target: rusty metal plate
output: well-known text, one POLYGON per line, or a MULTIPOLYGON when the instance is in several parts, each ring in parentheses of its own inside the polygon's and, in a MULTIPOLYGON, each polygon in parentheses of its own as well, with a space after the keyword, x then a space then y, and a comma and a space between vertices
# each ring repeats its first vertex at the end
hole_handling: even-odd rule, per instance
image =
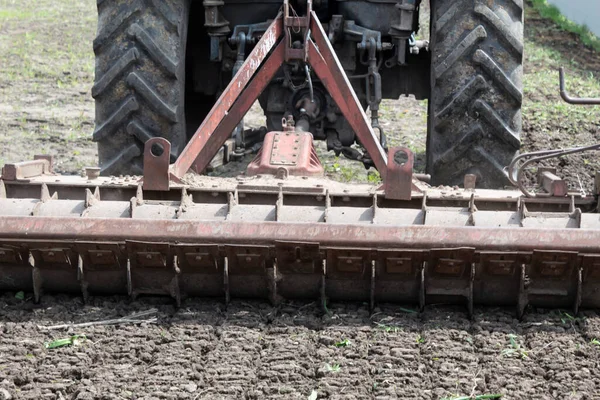
POLYGON ((51 173, 51 164, 49 160, 45 159, 38 159, 34 160, 10 164, 5 164, 2 170, 2 179, 9 181, 22 180, 51 173))
POLYGON ((321 255, 320 251, 320 247, 318 243, 302 242, 280 242, 275 243, 277 266, 278 271, 287 274, 312 274, 316 272, 320 272, 321 255))
POLYGON ((574 252, 548 251, 544 251, 534 250, 531 261, 531 267, 529 271, 529 275, 531 278, 536 277, 547 279, 569 279, 571 276, 578 262, 578 254, 574 252))
POLYGON ((431 277, 446 278, 460 278, 470 275, 470 267, 474 260, 475 250, 474 248, 457 248, 455 249, 434 249, 429 252, 428 270, 427 271, 431 277))
POLYGON ((0 263, 7 264, 21 264, 27 261, 27 252, 21 249, 6 246, 2 246, 0 249, 0 263))
POLYGON ((583 272, 583 282, 596 282, 600 281, 600 254, 584 254, 582 257, 581 264, 583 272))
POLYGON ((372 256, 370 249, 356 249, 332 248, 327 250, 327 254, 326 275, 328 278, 345 279, 370 278, 370 268, 372 256))
POLYGON ((378 250, 377 255, 378 264, 377 273, 378 277, 385 274, 385 279, 405 279, 408 277, 413 277, 417 275, 421 269, 425 258, 425 251, 421 250, 378 250))
POLYGON ((179 266, 183 272, 200 272, 208 274, 222 274, 222 268, 219 268, 220 253, 218 245, 181 245, 174 248, 175 249, 178 259, 179 266))
POLYGON ((161 243, 141 242, 127 241, 126 244, 129 257, 132 267, 159 268, 163 268, 172 267, 172 260, 173 256, 169 244, 161 243))
POLYGON ((515 252, 490 252, 484 251, 479 253, 481 269, 486 275, 501 277, 513 277, 520 274, 520 267, 524 260, 525 256, 523 253, 515 252))
POLYGON ((410 200, 412 195, 412 180, 414 159, 414 155, 410 149, 403 147, 396 147, 391 149, 388 154, 387 168, 387 175, 384 184, 385 197, 389 199, 406 200, 410 200))
POLYGON ((35 261, 35 268, 56 269, 67 269, 77 267, 77 255, 71 248, 55 247, 55 244, 48 244, 49 248, 42 248, 30 249, 30 253, 35 261))
POLYGON ((146 141, 144 148, 144 160, 143 165, 144 171, 143 186, 145 190, 168 191, 170 186, 169 166, 171 150, 171 143, 163 137, 155 137, 146 141))
POLYGON ((261 275, 266 273, 267 263, 268 259, 270 262, 269 247, 267 246, 234 246, 230 245, 225 247, 228 260, 228 272, 231 276, 232 274, 243 275, 261 275))
POLYGON ((116 243, 77 243, 74 247, 81 257, 83 262, 84 270, 94 271, 115 270, 124 268, 126 261, 125 249, 120 245, 116 243))
POLYGON ((273 137, 273 144, 271 153, 270 162, 273 165, 296 166, 298 161, 299 147, 300 134, 295 132, 276 132, 273 137))

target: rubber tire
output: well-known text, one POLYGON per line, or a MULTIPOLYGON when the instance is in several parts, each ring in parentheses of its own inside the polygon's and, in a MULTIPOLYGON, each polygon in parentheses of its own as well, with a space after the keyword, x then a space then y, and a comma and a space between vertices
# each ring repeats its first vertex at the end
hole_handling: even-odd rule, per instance
POLYGON ((92 94, 96 102, 96 127, 92 137, 98 144, 99 164, 103 175, 141 174, 143 170, 143 145, 149 138, 160 136, 167 138, 172 143, 171 160, 175 159, 186 143, 186 133, 184 109, 185 91, 185 50, 189 12, 189 0, 98 0, 98 30, 93 46, 96 57, 96 74, 92 94))
POLYGON ((499 188, 508 184, 505 168, 520 148, 523 62, 523 0, 431 0, 431 47, 432 51, 431 74, 431 94, 429 105, 427 149, 427 169, 434 185, 462 185, 465 174, 476 174, 478 187, 489 188, 499 188))

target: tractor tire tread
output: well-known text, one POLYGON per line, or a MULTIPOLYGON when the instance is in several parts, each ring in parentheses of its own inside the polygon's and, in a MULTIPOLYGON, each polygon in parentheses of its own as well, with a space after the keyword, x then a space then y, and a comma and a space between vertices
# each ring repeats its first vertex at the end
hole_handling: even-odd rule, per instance
POLYGON ((187 24, 188 2, 179 0, 98 0, 98 32, 93 44, 96 60, 96 77, 92 90, 96 103, 96 127, 92 137, 98 144, 99 163, 102 175, 118 175, 137 174, 143 172, 143 149, 145 141, 152 137, 161 136, 169 140, 175 155, 185 146, 185 120, 183 112, 185 68, 184 61, 187 24))
POLYGON ((430 103, 427 148, 427 169, 432 175, 433 184, 460 185, 466 174, 477 174, 478 187, 499 188, 508 183, 504 168, 520 148, 522 89, 523 33, 523 2, 516 0, 497 0, 485 3, 480 0, 437 0, 432 3, 432 35, 431 39, 432 57, 432 89, 430 103))

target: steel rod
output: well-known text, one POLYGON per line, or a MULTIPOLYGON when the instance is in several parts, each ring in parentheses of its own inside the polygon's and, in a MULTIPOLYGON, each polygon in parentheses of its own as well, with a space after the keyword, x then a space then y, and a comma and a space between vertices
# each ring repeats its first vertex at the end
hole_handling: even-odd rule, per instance
POLYGON ((561 67, 559 70, 560 88, 560 92, 562 99, 566 102, 570 104, 577 105, 600 105, 600 98, 580 98, 572 97, 567 93, 565 85, 564 68, 561 67))

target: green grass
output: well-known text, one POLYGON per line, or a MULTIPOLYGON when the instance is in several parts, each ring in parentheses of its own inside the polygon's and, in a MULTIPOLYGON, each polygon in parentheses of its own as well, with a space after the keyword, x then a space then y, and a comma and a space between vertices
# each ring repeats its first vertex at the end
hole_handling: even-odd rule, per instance
MULTIPOLYGON (((549 34, 561 35, 565 28, 558 23, 555 8, 540 0, 533 0, 526 9, 525 27, 526 31, 524 68, 525 74, 523 79, 524 91, 524 99, 522 107, 524 131, 533 131, 560 139, 559 143, 560 147, 570 147, 584 144, 590 140, 589 133, 597 130, 600 106, 575 106, 565 103, 561 98, 559 92, 559 67, 565 67, 567 76, 566 81, 567 90, 571 95, 579 97, 600 97, 600 81, 595 72, 586 65, 581 65, 581 58, 560 51, 550 43, 545 43, 543 39, 549 34), (539 28, 534 24, 528 25, 526 20, 539 17, 548 18, 557 24, 539 28)), ((525 146, 524 151, 532 150, 525 146)))
POLYGON ((340 364, 336 363, 332 363, 332 364, 327 363, 326 366, 326 368, 328 372, 337 373, 341 371, 341 367, 340 364))
POLYGON ((0 95, 0 104, 5 108, 0 123, 0 157, 2 161, 13 162, 31 159, 34 154, 49 153, 55 156, 56 167, 59 172, 78 173, 83 166, 96 164, 96 145, 90 140, 93 127, 93 101, 89 93, 94 79, 94 55, 92 45, 96 32, 96 4, 94 0, 0 0, 0 95))
POLYGON ((581 39, 583 43, 597 51, 600 51, 600 39, 592 32, 591 32, 587 26, 578 24, 566 18, 556 6, 548 4, 546 0, 532 0, 532 5, 539 13, 543 17, 552 21, 562 29, 568 32, 577 34, 581 39))
POLYGON ((509 346, 503 350, 502 349, 501 355, 504 357, 510 357, 515 355, 522 359, 528 358, 528 353, 517 341, 517 336, 513 334, 508 335, 509 342, 509 346))
POLYGON ((95 34, 96 16, 92 1, 38 1, 26 0, 22 1, 0 0, 0 31, 10 32, 10 40, 0 38, 0 52, 3 61, 0 65, 0 81, 16 82, 21 80, 38 81, 50 81, 55 87, 60 88, 93 82, 94 58, 92 47, 92 41, 95 34))

